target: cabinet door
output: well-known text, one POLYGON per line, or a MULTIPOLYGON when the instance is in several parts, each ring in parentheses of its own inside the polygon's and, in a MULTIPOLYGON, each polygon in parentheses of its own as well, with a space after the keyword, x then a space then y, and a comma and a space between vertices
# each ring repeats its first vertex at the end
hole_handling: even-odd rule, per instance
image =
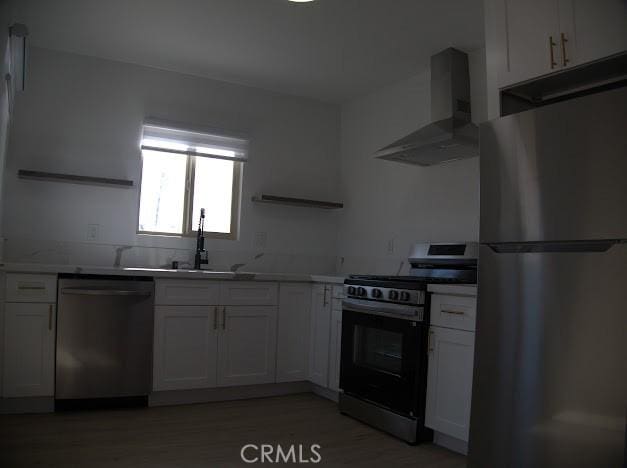
POLYGON ((52 304, 37 303, 5 303, 5 341, 4 364, 3 397, 12 397, 54 396, 54 362, 55 346, 56 306, 52 304))
POLYGON ((564 44, 565 57, 569 60, 568 65, 576 65, 600 59, 627 50, 627 2, 623 0, 560 0, 559 6, 561 26, 560 30, 568 41, 564 44))
POLYGON ((330 335, 331 307, 331 288, 329 285, 317 284, 312 287, 312 301, 310 335, 309 372, 309 380, 314 383, 324 387, 328 387, 328 374, 330 335))
POLYGON ((499 88, 540 76, 561 69, 559 13, 558 0, 505 0, 504 12, 505 36, 501 42, 506 49, 500 69, 499 78, 499 88), (551 61, 551 50, 554 54, 551 61))
POLYGON ((429 337, 429 355, 426 412, 425 425, 449 436, 468 442, 470 416, 474 349, 474 333, 465 331, 436 327, 431 327, 429 337))
POLYGON ((330 336, 329 365, 329 388, 335 391, 339 391, 340 373, 341 343, 342 311, 341 309, 333 308, 331 315, 330 336))
POLYGON ((223 306, 221 310, 222 314, 220 325, 221 329, 218 338, 218 386, 229 386, 274 383, 276 378, 277 314, 277 306, 223 306))
POLYGON ((176 390, 200 388, 207 388, 216 386, 216 375, 218 310, 218 306, 156 306, 155 311, 155 324, 153 378, 153 389, 157 391, 164 390, 176 390))
POLYGON ((307 380, 308 372, 311 298, 311 288, 310 284, 282 283, 280 286, 278 320, 277 363, 277 382, 283 382, 307 380))

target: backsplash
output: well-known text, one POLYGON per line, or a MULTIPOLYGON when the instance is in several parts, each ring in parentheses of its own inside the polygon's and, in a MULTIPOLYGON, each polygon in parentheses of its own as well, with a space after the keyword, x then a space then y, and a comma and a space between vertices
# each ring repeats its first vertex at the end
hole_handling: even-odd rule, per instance
MULTIPOLYGON (((4 263, 38 263, 45 264, 136 267, 154 267, 170 268, 172 261, 178 261, 180 268, 192 268, 193 262, 194 250, 159 247, 113 245, 107 244, 49 241, 38 239, 4 239, 4 263)), ((328 255, 292 253, 273 253, 257 251, 224 251, 208 249, 210 268, 216 271, 229 271, 233 270, 269 273, 335 274, 337 259, 335 255, 328 255)))

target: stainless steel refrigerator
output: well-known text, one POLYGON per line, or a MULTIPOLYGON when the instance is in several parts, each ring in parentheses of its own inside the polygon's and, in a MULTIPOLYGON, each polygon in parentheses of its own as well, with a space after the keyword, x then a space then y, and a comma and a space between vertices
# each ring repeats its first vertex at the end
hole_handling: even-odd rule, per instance
POLYGON ((558 103, 487 122, 480 127, 481 208, 478 311, 469 451, 470 468, 504 467, 625 467, 627 396, 627 87, 558 103))

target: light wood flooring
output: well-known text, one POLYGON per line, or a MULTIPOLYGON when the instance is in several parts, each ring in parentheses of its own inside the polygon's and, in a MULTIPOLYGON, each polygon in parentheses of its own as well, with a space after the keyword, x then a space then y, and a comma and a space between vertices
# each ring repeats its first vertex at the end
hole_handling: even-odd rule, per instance
POLYGON ((335 404, 312 394, 300 394, 270 398, 168 407, 29 415, 0 415, 0 468, 23 467, 136 467, 140 468, 179 467, 223 467, 246 466, 240 459, 240 448, 247 443, 291 444, 320 444, 322 460, 319 464, 305 466, 460 468, 465 466, 465 458, 447 450, 430 444, 411 446, 339 413, 335 404))

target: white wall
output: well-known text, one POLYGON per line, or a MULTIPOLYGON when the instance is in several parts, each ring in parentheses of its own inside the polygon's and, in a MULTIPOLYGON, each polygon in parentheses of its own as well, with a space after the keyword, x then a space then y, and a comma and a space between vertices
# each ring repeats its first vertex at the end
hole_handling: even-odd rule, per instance
MULTIPOLYGON (((375 151, 430 122, 430 72, 426 69, 423 73, 349 103, 342 108, 342 197, 346 205, 340 225, 338 253, 341 258, 338 270, 348 273, 365 273, 396 274, 402 262, 406 260, 411 244, 421 241, 470 241, 478 239, 479 214, 479 169, 478 158, 429 167, 412 166, 376 159, 372 156, 375 151), (388 240, 394 242, 394 252, 388 253, 388 240)), ((485 53, 482 48, 469 54, 473 121, 478 122, 486 119, 485 53)))
POLYGON ((5 256, 7 261, 113 265, 115 245, 135 246, 123 255, 123 265, 163 265, 174 259, 188 260, 195 244, 193 239, 136 236, 138 188, 124 189, 24 180, 16 178, 17 169, 26 169, 139 180, 141 163, 138 145, 142 122, 147 116, 196 125, 204 125, 247 133, 251 139, 250 160, 244 168, 240 237, 239 241, 209 240, 207 245, 214 268, 226 268, 235 263, 246 263, 245 270, 327 272, 334 269, 338 213, 301 208, 255 205, 249 199, 258 191, 335 201, 340 195, 339 166, 340 110, 337 106, 236 85, 133 65, 36 48, 31 48, 28 90, 17 99, 6 170, 5 225, 5 256), (87 224, 100 224, 100 239, 96 242, 87 242, 87 224), (254 245, 257 232, 267 232, 267 248, 254 245), (256 261, 250 262, 258 253, 266 253, 256 261))

